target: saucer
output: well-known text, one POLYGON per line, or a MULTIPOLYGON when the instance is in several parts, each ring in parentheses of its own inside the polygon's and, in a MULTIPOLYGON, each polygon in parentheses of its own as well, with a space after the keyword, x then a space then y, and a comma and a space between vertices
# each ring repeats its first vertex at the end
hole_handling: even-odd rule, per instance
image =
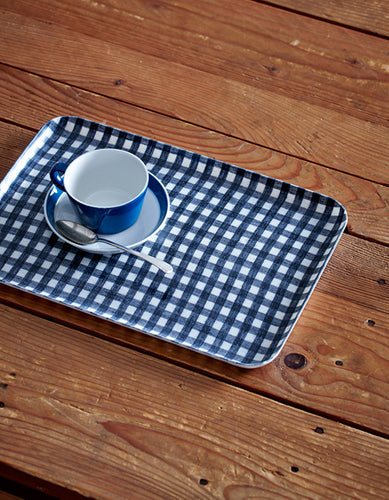
MULTIPOLYGON (((149 172, 149 182, 142 209, 139 217, 135 223, 130 227, 122 232, 103 236, 128 248, 132 248, 140 245, 146 241, 164 226, 168 216, 170 204, 168 193, 163 185, 154 175, 149 172)), ((56 186, 52 186, 47 193, 44 205, 44 214, 47 222, 52 231, 63 241, 81 250, 94 253, 109 254, 120 253, 120 250, 105 243, 100 242, 84 245, 79 245, 69 240, 59 233, 55 225, 55 220, 65 219, 77 222, 81 221, 67 194, 60 190, 56 186)))

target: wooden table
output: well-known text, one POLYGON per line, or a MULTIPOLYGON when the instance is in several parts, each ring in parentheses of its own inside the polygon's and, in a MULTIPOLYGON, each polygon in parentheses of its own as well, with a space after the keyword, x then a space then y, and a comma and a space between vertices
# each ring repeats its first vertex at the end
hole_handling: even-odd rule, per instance
POLYGON ((5 497, 22 495, 16 483, 62 498, 85 497, 118 499, 281 498, 389 498, 388 396, 389 392, 389 206, 389 3, 355 0, 319 2, 283 0, 260 2, 249 0, 175 1, 1 0, 0 172, 4 176, 43 124, 57 115, 80 116, 178 146, 332 196, 347 208, 350 223, 298 322, 277 359, 263 367, 247 371, 1 284, 0 291, 0 473, 5 497), (289 353, 299 362, 285 364, 289 353))

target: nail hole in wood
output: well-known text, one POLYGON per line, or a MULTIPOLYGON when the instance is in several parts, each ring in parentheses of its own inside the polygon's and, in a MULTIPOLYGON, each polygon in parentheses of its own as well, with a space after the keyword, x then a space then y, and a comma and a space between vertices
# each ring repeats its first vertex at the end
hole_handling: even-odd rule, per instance
POLYGON ((306 366, 307 362, 307 361, 306 357, 301 354, 297 353, 291 353, 284 357, 284 362, 286 366, 292 369, 300 369, 306 366))
POLYGON ((292 466, 291 469, 292 472, 297 473, 299 470, 300 469, 296 466, 292 466))
POLYGON ((336 360, 335 363, 337 366, 343 366, 343 362, 340 360, 336 360))
POLYGON ((367 325, 370 326, 375 326, 375 321, 369 319, 368 321, 367 319, 367 325))
POLYGON ((377 282, 378 284, 382 285, 386 284, 386 280, 384 279, 378 279, 377 282))
POLYGON ((324 434, 324 429, 321 427, 316 427, 314 431, 319 434, 324 434))
POLYGON ((3 408, 5 406, 4 402, 0 402, 0 408, 3 408))
POLYGON ((199 480, 199 484, 202 485, 206 485, 208 484, 208 480, 207 479, 203 479, 203 478, 199 480))

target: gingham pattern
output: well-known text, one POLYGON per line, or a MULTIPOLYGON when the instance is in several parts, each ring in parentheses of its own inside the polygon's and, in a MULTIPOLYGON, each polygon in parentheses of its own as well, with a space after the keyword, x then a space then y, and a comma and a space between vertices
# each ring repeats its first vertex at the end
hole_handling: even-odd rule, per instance
POLYGON ((241 366, 254 367, 270 361, 280 351, 326 264, 346 224, 346 214, 342 206, 332 199, 307 190, 168 145, 76 117, 61 117, 50 121, 43 127, 1 184, 0 241, 0 279, 14 286, 165 339, 241 366), (169 261, 174 267, 173 275, 165 275, 141 260, 124 254, 104 256, 85 253, 59 241, 48 228, 43 215, 44 198, 49 187, 49 170, 58 161, 69 161, 86 151, 103 147, 123 148, 139 156, 166 187, 171 201, 171 214, 165 227, 141 247, 143 251, 169 261))

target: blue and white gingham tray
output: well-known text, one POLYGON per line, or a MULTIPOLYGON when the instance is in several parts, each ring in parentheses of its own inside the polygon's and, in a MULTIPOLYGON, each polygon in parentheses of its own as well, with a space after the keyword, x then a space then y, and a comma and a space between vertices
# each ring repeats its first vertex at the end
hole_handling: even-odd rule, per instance
POLYGON ((346 225, 347 216, 343 207, 335 200, 298 187, 162 143, 77 117, 60 117, 46 123, 17 161, 0 186, 0 280, 13 286, 178 344, 242 367, 256 367, 268 363, 279 353, 315 286, 346 225), (142 158, 151 172, 165 185, 171 200, 171 213, 166 225, 139 249, 172 263, 174 270, 173 275, 166 275, 141 260, 124 254, 102 255, 86 253, 60 241, 49 229, 44 217, 43 207, 46 194, 50 186, 49 169, 57 162, 71 160, 85 151, 103 147, 113 147, 128 150, 142 158))

